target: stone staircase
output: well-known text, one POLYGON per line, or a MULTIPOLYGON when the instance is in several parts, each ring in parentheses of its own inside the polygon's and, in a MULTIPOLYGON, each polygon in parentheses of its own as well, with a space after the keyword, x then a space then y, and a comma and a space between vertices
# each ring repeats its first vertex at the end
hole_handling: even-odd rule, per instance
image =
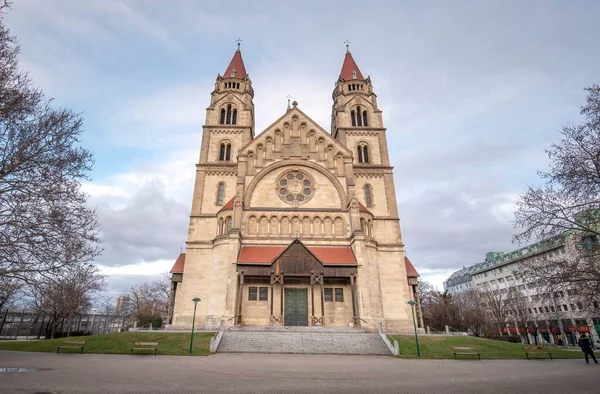
POLYGON ((305 354, 331 354, 354 355, 391 355, 391 352, 377 333, 369 333, 353 328, 315 327, 234 327, 224 332, 223 337, 216 352, 243 353, 282 353, 305 354))

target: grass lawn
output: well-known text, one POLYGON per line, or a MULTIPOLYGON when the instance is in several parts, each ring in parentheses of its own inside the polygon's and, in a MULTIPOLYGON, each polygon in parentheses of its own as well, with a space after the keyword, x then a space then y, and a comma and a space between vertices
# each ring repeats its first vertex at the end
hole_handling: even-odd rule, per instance
MULTIPOLYGON (((485 339, 468 336, 419 336, 419 341, 421 358, 430 359, 454 359, 451 347, 456 346, 465 346, 476 347, 481 354, 481 359, 525 359, 525 353, 522 349, 523 345, 501 341, 485 339)), ((399 358, 418 358, 416 350, 415 340, 414 336, 402 335, 390 335, 391 338, 398 340, 400 351, 399 358)), ((582 352, 578 350, 568 351, 560 348, 550 347, 554 359, 572 359, 583 358, 582 352)), ((476 355, 471 356, 458 356, 459 359, 477 359, 476 355)), ((530 358, 548 358, 547 354, 530 356, 530 358)))
MULTIPOLYGON (((72 340, 87 340, 83 353, 118 354, 129 354, 131 346, 134 342, 159 342, 157 355, 189 355, 190 333, 158 333, 123 332, 100 335, 75 337, 68 338, 72 340)), ((57 348, 66 338, 59 339, 32 341, 0 341, 0 350, 7 350, 41 352, 56 352, 57 348)), ((209 354, 209 343, 213 333, 194 333, 193 355, 204 356, 209 354)), ((61 349, 61 352, 79 352, 79 349, 61 349)), ((153 354, 153 352, 135 351, 135 354, 153 354)))

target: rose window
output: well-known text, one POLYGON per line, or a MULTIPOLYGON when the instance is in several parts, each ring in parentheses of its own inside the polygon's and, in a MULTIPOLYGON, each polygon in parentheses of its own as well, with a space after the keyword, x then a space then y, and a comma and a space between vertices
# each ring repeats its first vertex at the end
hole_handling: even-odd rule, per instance
POLYGON ((309 200, 314 193, 314 183, 308 175, 298 171, 292 171, 284 174, 279 178, 277 186, 279 197, 284 201, 291 204, 301 204, 309 200))

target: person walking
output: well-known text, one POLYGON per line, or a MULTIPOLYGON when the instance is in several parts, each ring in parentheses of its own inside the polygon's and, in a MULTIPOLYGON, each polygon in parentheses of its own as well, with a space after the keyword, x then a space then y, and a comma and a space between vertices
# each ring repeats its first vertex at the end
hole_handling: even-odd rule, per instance
POLYGON ((582 351, 585 355, 586 364, 590 365, 589 364, 589 358, 587 357, 591 356, 595 363, 598 364, 598 362, 596 358, 592 349, 592 345, 589 338, 587 337, 586 333, 582 333, 582 334, 578 342, 579 345, 582 351))

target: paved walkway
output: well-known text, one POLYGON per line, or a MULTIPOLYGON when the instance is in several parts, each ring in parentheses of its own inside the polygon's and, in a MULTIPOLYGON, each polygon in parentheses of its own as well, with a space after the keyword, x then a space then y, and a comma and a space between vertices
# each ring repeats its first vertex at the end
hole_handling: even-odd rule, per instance
POLYGON ((218 354, 208 357, 95 355, 11 352, 0 350, 0 367, 35 367, 43 370, 29 373, 0 373, 0 393, 178 393, 323 393, 463 393, 597 393, 600 389, 600 365, 586 366, 583 360, 495 361, 405 360, 382 356, 257 355, 218 354))

